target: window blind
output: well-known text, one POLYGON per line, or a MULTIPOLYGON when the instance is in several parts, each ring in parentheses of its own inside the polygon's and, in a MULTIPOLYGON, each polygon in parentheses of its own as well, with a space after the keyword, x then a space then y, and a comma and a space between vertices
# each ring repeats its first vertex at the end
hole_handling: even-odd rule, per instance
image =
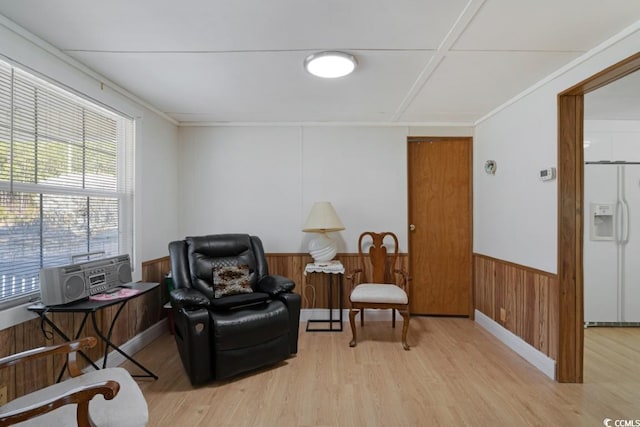
POLYGON ((94 253, 109 256, 132 252, 133 160, 133 120, 112 112, 0 60, 0 309, 17 304, 39 295, 39 270, 44 267, 63 265, 88 259, 83 254, 94 253))

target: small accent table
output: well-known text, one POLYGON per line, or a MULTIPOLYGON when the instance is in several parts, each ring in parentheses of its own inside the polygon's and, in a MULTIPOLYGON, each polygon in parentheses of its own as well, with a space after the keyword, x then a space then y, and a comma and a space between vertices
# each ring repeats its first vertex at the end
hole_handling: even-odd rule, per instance
MULTIPOLYGON (((127 301, 146 293, 156 288, 160 283, 148 282, 132 283, 121 286, 126 290, 130 290, 129 295, 125 297, 101 300, 86 299, 64 305, 48 306, 38 303, 28 306, 27 310, 37 313, 43 322, 48 324, 60 337, 67 341, 78 339, 90 314, 94 329, 99 338, 105 343, 102 368, 106 368, 109 349, 111 347, 146 373, 142 375, 131 375, 135 377, 150 377, 157 380, 156 375, 111 341, 111 337, 115 323, 127 301), (68 337, 49 317, 46 313, 80 313, 84 315, 80 325, 72 338, 68 337), (101 330, 96 319, 96 314, 99 310, 114 305, 119 305, 106 334, 101 330)), ((79 352, 95 369, 100 369, 85 353, 79 352)), ((64 365, 57 379, 59 383, 67 364, 64 365)))
MULTIPOLYGON (((343 276, 345 271, 344 267, 340 261, 332 261, 325 263, 310 263, 306 265, 304 272, 305 277, 311 273, 320 273, 329 274, 328 299, 329 319, 308 319, 306 327, 306 331, 317 332, 322 332, 343 331, 343 325, 342 301, 343 297, 343 276), (339 298, 339 318, 334 320, 333 311, 333 294, 334 282, 337 283, 339 298), (328 328, 311 328, 311 323, 328 323, 328 328), (337 324, 336 328, 333 324, 337 324)), ((314 290, 314 307, 315 305, 315 287, 305 282, 305 295, 308 287, 314 290)))

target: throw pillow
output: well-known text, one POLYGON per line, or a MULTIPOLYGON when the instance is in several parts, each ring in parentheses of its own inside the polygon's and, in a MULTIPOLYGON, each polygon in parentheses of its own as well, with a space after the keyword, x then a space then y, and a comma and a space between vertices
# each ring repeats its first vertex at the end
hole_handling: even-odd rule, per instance
POLYGON ((220 298, 229 295, 233 295, 253 292, 249 279, 250 271, 248 265, 238 265, 236 266, 221 266, 213 268, 214 298, 220 298))

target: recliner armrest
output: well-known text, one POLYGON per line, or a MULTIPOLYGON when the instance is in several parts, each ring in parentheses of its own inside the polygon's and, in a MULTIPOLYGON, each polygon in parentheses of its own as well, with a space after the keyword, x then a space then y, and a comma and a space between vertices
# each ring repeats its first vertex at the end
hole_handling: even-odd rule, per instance
POLYGON ((284 292, 274 297, 284 302, 288 309, 290 325, 290 354, 296 354, 298 350, 298 340, 301 304, 301 296, 296 293, 290 293, 284 292))
POLYGON ((287 292, 291 292, 295 287, 295 283, 290 279, 286 277, 277 275, 266 275, 261 278, 257 284, 258 289, 263 292, 267 293, 272 296, 287 292))
POLYGON ((179 288, 171 291, 170 296, 171 304, 173 308, 179 310, 183 308, 188 310, 197 308, 208 307, 211 305, 210 300, 204 294, 197 290, 192 288, 179 288))

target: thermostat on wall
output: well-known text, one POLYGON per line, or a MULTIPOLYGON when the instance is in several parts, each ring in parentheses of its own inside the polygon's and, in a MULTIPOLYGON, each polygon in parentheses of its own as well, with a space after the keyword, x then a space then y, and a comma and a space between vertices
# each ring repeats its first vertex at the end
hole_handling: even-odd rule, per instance
POLYGON ((548 181, 552 180, 556 178, 556 168, 554 167, 550 167, 545 169, 540 170, 539 175, 540 179, 543 181, 548 181))

